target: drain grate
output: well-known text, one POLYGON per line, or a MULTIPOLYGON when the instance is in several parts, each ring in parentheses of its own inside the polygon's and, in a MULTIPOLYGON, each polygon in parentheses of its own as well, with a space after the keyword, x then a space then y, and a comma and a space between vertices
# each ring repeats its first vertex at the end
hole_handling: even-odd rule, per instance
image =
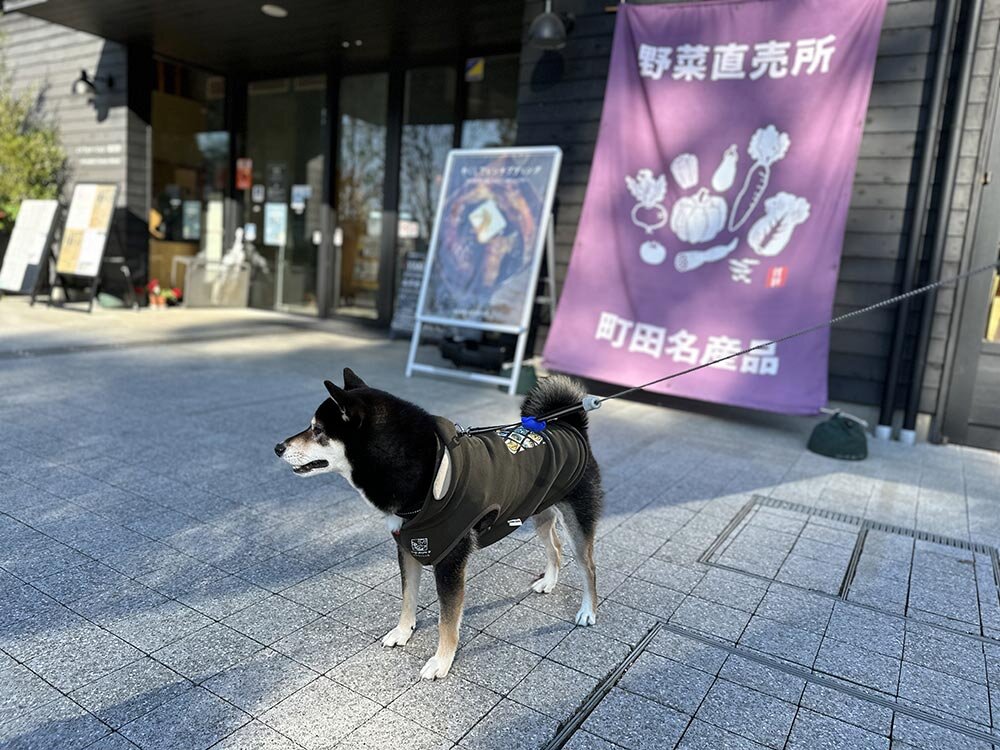
POLYGON ((754 495, 699 558, 700 562, 767 580, 775 581, 985 640, 1000 642, 1000 555, 996 547, 778 499, 754 495))

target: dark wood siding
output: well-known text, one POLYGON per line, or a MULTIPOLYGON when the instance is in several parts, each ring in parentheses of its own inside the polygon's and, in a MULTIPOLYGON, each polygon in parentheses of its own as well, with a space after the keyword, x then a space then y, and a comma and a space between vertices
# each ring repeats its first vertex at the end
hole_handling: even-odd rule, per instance
POLYGON ((133 269, 140 272, 146 253, 146 216, 148 209, 147 161, 148 149, 144 126, 128 110, 128 53, 123 45, 19 13, 0 16, 1 49, 14 90, 31 90, 37 97, 43 114, 58 126, 62 145, 67 155, 69 171, 66 187, 67 197, 75 183, 84 181, 111 182, 120 186, 116 216, 115 236, 109 241, 109 252, 118 252, 117 237, 126 237, 133 269), (100 84, 97 96, 73 95, 71 87, 84 69, 93 77, 112 77, 114 87, 109 91, 100 84))
MULTIPOLYGON (((933 60, 931 52, 936 42, 935 15, 938 4, 932 0, 900 0, 890 2, 881 38, 873 88, 854 186, 834 311, 836 315, 897 293, 902 273, 901 253, 907 241, 905 230, 910 217, 917 148, 933 60)), ((572 249, 600 118, 615 16, 605 11, 607 0, 560 0, 558 10, 575 14, 576 21, 567 47, 559 53, 543 53, 524 46, 519 103, 518 140, 525 145, 556 143, 566 151, 558 194, 560 211, 556 234, 559 282, 563 279, 572 249)), ((892 333, 893 311, 869 314, 833 331, 831 338, 830 398, 875 405, 880 399, 892 333)), ((968 110, 954 207, 949 222, 949 239, 944 274, 955 273, 966 242, 964 231, 975 196, 974 184, 979 177, 977 158, 987 99, 991 88, 1000 13, 1000 0, 987 0, 968 110)), ((921 410, 935 410, 953 298, 950 291, 939 296, 921 410)), ((526 2, 525 27, 544 8, 541 0, 526 2)))

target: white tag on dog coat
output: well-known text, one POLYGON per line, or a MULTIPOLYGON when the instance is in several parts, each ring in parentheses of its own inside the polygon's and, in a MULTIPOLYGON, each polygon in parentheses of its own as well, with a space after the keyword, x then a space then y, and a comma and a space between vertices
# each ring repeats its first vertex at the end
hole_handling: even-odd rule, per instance
POLYGON ((522 519, 515 518, 508 520, 508 525, 514 527, 518 527, 522 525, 522 519))

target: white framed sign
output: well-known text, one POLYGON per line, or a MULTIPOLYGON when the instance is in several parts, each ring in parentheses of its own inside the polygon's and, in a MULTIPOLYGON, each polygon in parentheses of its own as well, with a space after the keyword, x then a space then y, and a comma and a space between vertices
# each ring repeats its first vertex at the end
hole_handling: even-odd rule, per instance
POLYGON ((57 200, 26 199, 21 202, 14 228, 0 270, 0 291, 19 293, 30 293, 34 289, 43 259, 51 242, 59 205, 57 200))
POLYGON ((559 147, 512 148, 453 150, 448 155, 418 303, 406 374, 410 376, 413 371, 429 372, 506 385, 511 393, 515 392, 535 299, 541 260, 551 233, 551 212, 562 156, 559 147), (518 335, 511 378, 417 364, 415 358, 423 323, 518 335))
POLYGON ((56 269, 58 274, 96 278, 99 274, 116 203, 118 186, 114 184, 78 183, 74 188, 60 246, 56 269))

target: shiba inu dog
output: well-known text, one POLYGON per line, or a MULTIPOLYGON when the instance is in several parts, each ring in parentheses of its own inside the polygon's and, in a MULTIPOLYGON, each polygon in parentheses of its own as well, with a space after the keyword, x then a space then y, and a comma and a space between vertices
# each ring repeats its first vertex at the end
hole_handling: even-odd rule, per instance
MULTIPOLYGON (((344 369, 343 388, 325 380, 329 397, 320 404, 306 429, 277 444, 274 452, 302 476, 331 472, 341 474, 367 501, 384 514, 396 543, 402 584, 402 609, 398 624, 382 640, 384 647, 405 646, 415 627, 419 580, 424 566, 432 566, 440 605, 438 648, 420 671, 424 679, 445 678, 453 664, 463 612, 466 564, 471 552, 501 539, 530 517, 546 552, 546 569, 530 587, 537 593, 551 593, 557 582, 561 561, 561 547, 556 527, 561 520, 585 575, 583 602, 574 619, 579 626, 594 625, 597 601, 594 538, 603 498, 599 469, 587 440, 587 416, 582 410, 563 416, 541 430, 514 427, 472 434, 459 431, 451 422, 389 393, 370 387, 350 369, 344 369)), ((542 379, 523 401, 521 414, 539 416, 579 404, 586 393, 578 383, 562 375, 542 379)))

